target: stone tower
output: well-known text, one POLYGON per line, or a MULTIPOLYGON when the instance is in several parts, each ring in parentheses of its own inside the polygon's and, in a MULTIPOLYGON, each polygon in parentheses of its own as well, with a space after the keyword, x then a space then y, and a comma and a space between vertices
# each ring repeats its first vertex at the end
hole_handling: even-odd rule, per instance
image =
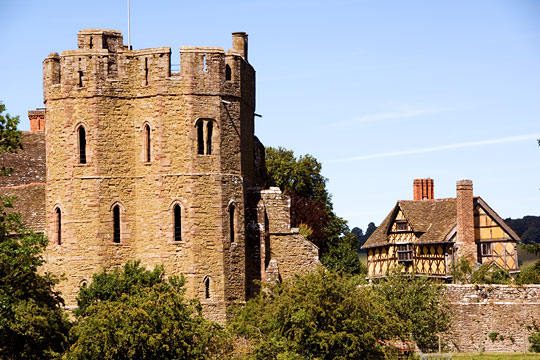
POLYGON ((43 63, 47 165, 46 198, 46 232, 50 242, 47 252, 47 270, 66 275, 60 288, 68 306, 74 306, 78 289, 91 281, 92 274, 101 269, 123 265, 128 259, 140 259, 145 267, 163 264, 168 275, 183 274, 187 281, 187 296, 199 298, 207 316, 218 321, 225 321, 228 306, 246 299, 246 259, 254 254, 246 253, 246 192, 255 185, 254 142, 255 70, 247 61, 247 34, 233 32, 233 49, 226 52, 217 47, 180 47, 181 71, 171 72, 171 48, 165 47, 137 50, 128 50, 119 31, 88 28, 78 33, 78 49, 50 54, 43 63))

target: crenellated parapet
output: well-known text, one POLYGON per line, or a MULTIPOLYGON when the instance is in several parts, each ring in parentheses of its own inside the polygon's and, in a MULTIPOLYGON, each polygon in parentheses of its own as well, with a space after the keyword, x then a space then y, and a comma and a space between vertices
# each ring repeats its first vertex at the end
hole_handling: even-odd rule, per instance
MULTIPOLYGON (((119 31, 98 29, 86 29, 78 33, 78 49, 64 51, 59 55, 53 52, 43 61, 44 79, 44 100, 72 97, 114 96, 142 97, 156 95, 216 95, 240 97, 244 94, 253 94, 255 90, 255 76, 253 68, 247 62, 247 35, 243 33, 233 33, 233 49, 226 51, 217 47, 190 47, 184 46, 180 48, 180 72, 173 71, 171 65, 171 47, 163 47, 135 50, 131 50, 122 43, 122 35, 119 31)), ((254 101, 248 101, 247 105, 254 108, 254 101)))

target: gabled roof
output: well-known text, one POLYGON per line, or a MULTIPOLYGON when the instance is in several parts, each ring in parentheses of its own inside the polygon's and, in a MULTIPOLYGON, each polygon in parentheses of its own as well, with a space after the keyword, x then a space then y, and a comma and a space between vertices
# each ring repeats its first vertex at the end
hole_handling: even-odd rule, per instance
POLYGON ((435 200, 403 200, 399 201, 381 224, 369 238, 362 248, 367 248, 385 245, 388 243, 387 236, 397 213, 400 209, 415 233, 419 238, 419 243, 438 242, 442 242, 447 241, 447 236, 456 226, 456 199, 437 199, 435 200))
MULTIPOLYGON (((418 238, 417 243, 438 243, 450 241, 453 233, 455 233, 457 224, 456 217, 456 198, 450 198, 448 199, 422 200, 406 200, 398 201, 395 206, 379 226, 362 247, 363 249, 380 246, 388 244, 388 235, 397 213, 401 210, 415 234, 418 238)), ((481 197, 474 197, 474 207, 481 206, 491 218, 515 241, 519 241, 519 237, 481 197)))
POLYGON ((474 207, 478 206, 482 207, 491 218, 515 241, 520 241, 520 238, 511 227, 507 225, 503 219, 480 197, 476 197, 474 207))

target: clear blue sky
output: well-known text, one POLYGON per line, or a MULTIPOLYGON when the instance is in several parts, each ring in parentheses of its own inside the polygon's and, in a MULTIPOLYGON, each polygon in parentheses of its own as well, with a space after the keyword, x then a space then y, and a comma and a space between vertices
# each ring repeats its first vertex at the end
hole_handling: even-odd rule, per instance
MULTIPOLYGON (((265 145, 287 147, 298 155, 309 153, 321 161, 337 214, 347 219, 351 227, 358 226, 365 230, 368 222, 380 223, 398 199, 411 199, 413 178, 430 177, 435 179, 435 197, 455 197, 455 181, 464 178, 473 180, 475 195, 480 195, 504 218, 540 214, 540 149, 535 139, 540 137, 540 1, 513 0, 435 1, 370 0, 362 1, 213 1, 153 1, 131 0, 131 38, 134 49, 171 45, 176 60, 180 45, 220 46, 226 49, 231 47, 231 31, 246 31, 249 35, 249 60, 257 72, 257 111, 263 118, 256 118, 256 133, 265 145)), ((49 1, 1 0, 0 97, 12 115, 21 115, 21 129, 28 129, 27 110, 42 106, 42 61, 50 52, 75 49, 77 32, 85 28, 107 28, 121 30, 127 43, 127 0, 49 1)))

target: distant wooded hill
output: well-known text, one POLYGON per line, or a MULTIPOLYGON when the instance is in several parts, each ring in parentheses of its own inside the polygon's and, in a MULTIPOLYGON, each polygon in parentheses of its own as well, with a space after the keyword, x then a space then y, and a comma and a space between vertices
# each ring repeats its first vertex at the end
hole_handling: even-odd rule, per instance
POLYGON ((514 219, 508 218, 504 221, 519 235, 521 239, 524 244, 540 243, 540 216, 524 216, 523 218, 518 219, 514 219))

